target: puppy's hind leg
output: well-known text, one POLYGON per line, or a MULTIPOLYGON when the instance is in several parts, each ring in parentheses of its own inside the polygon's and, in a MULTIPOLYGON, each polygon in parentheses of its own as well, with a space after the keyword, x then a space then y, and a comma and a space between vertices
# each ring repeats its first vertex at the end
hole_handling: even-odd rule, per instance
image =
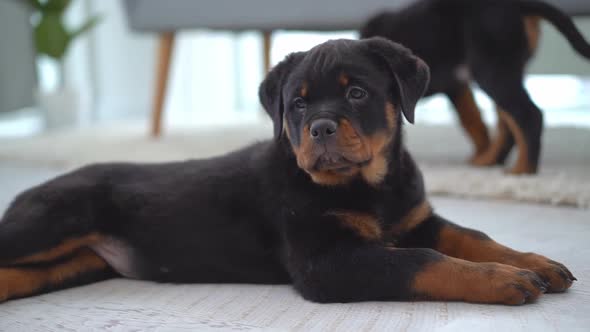
POLYGON ((0 301, 16 297, 32 295, 49 289, 62 288, 70 284, 102 279, 110 269, 104 261, 88 248, 102 240, 95 223, 96 213, 94 204, 96 192, 72 176, 57 179, 27 191, 18 196, 8 209, 0 222, 0 301))
POLYGON ((543 117, 539 108, 533 103, 521 82, 522 77, 518 78, 509 76, 499 78, 492 83, 482 80, 479 85, 499 104, 498 115, 499 121, 509 130, 510 134, 515 140, 518 150, 518 156, 515 164, 509 172, 513 174, 532 174, 537 172, 541 149, 541 138, 543 127, 543 117))
POLYGON ((23 265, 10 267, 0 268, 0 302, 12 299, 26 297, 52 291, 103 280, 113 276, 114 273, 103 259, 91 250, 92 249, 84 248, 78 250, 66 257, 48 263, 23 265))

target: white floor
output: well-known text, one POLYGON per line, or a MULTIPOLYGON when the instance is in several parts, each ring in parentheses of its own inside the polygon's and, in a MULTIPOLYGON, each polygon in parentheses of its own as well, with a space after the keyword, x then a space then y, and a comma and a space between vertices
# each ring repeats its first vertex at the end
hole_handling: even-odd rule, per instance
MULTIPOLYGON (((546 294, 537 303, 518 307, 513 307, 457 303, 399 302, 374 302, 350 304, 319 305, 305 301, 288 286, 216 285, 160 285, 151 283, 125 280, 113 280, 27 299, 0 304, 0 331, 128 331, 291 330, 378 331, 569 331, 588 331, 590 327, 590 241, 590 210, 489 201, 475 201, 440 198, 432 198, 434 205, 441 214, 461 224, 483 230, 497 240, 520 250, 538 252, 566 264, 579 279, 566 294, 546 294)), ((4 162, 0 166, 0 212, 17 192, 56 173, 56 169, 21 166, 4 162)))

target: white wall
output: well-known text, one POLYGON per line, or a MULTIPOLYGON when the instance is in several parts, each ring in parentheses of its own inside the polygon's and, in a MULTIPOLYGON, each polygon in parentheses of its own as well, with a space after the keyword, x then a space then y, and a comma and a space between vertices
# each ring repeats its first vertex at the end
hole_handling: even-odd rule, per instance
POLYGON ((144 35, 133 32, 128 28, 124 11, 120 0, 91 1, 91 10, 102 14, 105 18, 103 23, 94 32, 92 37, 94 45, 91 60, 95 68, 96 100, 97 114, 101 119, 114 117, 118 118, 124 115, 148 115, 151 103, 151 93, 154 80, 155 69, 156 41, 154 35, 144 35))
MULTIPOLYGON (((535 74, 568 74, 586 76, 590 76, 590 60, 582 57, 571 47, 565 37, 550 24, 546 21, 542 21, 541 27, 542 31, 542 37, 536 54, 529 66, 529 72, 535 74)), ((585 38, 590 41, 590 18, 586 17, 576 17, 574 22, 585 38)))
MULTIPOLYGON (((148 121, 152 106, 152 97, 155 81, 157 35, 140 33, 129 30, 121 0, 78 0, 73 2, 69 17, 72 25, 79 24, 88 13, 101 13, 104 17, 103 22, 85 38, 76 42, 68 57, 68 82, 82 92, 84 122, 94 119, 108 121, 132 118, 148 121)), ((258 32, 243 32, 239 33, 196 30, 178 32, 175 44, 165 109, 165 121, 178 125, 206 124, 212 122, 223 122, 240 115, 252 116, 258 109, 257 87, 262 77, 262 42, 258 32)))
POLYGON ((69 52, 66 61, 66 84, 74 88, 81 94, 81 115, 82 123, 93 122, 117 118, 147 116, 151 102, 151 90, 154 74, 156 42, 154 36, 134 33, 127 26, 121 0, 75 0, 68 12, 67 19, 69 25, 73 27, 82 24, 88 15, 97 13, 103 16, 103 20, 97 27, 80 39, 76 40, 69 52))
POLYGON ((36 86, 36 75, 33 64, 35 55, 31 27, 28 21, 30 14, 26 6, 12 1, 0 1, 0 40, 2 44, 0 47, 0 113, 26 107, 31 107, 34 103, 33 92, 36 86))

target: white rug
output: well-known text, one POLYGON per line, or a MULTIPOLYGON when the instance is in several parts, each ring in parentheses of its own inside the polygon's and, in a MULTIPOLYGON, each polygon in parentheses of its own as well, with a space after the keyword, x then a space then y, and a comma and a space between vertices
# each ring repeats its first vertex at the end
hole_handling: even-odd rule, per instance
MULTIPOLYGON (((516 332, 574 331, 587 332, 590 325, 590 268, 587 258, 590 254, 588 210, 473 200, 466 205, 464 200, 441 198, 433 198, 432 203, 442 215, 465 226, 481 230, 500 242, 518 250, 538 252, 566 264, 579 280, 566 294, 545 294, 537 303, 519 307, 492 305, 479 305, 455 302, 372 302, 337 304, 318 304, 305 301, 287 285, 258 285, 204 284, 182 285, 160 284, 118 279, 30 298, 0 304, 0 332, 110 331, 114 332, 137 331, 334 331, 341 332, 378 331, 466 331, 489 332, 507 331, 516 332)), ((26 175, 39 178, 33 168, 25 172, 6 170, 0 174, 0 184, 4 174, 15 180, 14 185, 22 188, 30 183, 26 175)), ((0 191, 0 202, 13 197, 15 191, 7 191, 1 186, 0 191)), ((5 207, 0 203, 0 214, 5 207)))
MULTIPOLYGON (((406 126, 406 141, 412 153, 419 163, 425 175, 427 190, 432 194, 465 197, 523 201, 536 203, 590 208, 590 130, 573 128, 555 128, 547 129, 544 136, 543 155, 540 174, 533 176, 513 176, 504 174, 503 168, 472 168, 464 162, 470 154, 470 148, 459 127, 427 126, 406 126)), ((115 128, 90 128, 69 132, 63 132, 23 139, 0 140, 0 162, 32 164, 67 169, 98 161, 162 161, 209 157, 227 152, 255 141, 270 138, 272 131, 271 124, 263 123, 217 129, 183 129, 169 130, 161 140, 147 139, 144 127, 123 125, 115 128)))

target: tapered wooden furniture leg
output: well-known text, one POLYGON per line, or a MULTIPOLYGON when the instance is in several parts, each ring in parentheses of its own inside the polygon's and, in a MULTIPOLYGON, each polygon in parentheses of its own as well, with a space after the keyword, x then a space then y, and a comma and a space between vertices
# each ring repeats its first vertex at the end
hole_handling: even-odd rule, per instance
POLYGON ((265 75, 270 71, 271 65, 271 47, 272 31, 264 31, 263 34, 263 38, 264 66, 264 75, 265 75))
POLYGON ((153 137, 157 137, 161 136, 162 126, 163 108, 165 103, 171 60, 174 45, 175 33, 173 32, 165 32, 160 35, 158 50, 156 85, 155 89, 153 106, 151 128, 151 134, 153 137))

